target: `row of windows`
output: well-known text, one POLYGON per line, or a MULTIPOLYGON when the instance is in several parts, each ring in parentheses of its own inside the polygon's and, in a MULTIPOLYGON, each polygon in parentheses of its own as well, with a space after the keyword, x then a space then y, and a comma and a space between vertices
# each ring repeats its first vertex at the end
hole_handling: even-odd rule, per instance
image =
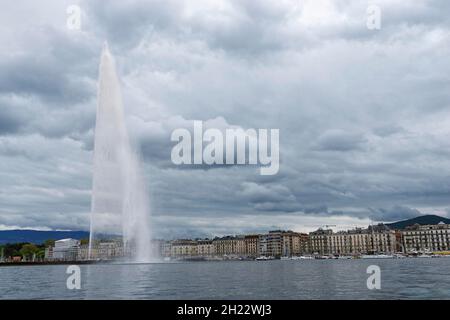
POLYGON ((412 231, 404 232, 404 235, 416 235, 441 234, 449 234, 449 232, 450 230, 430 230, 428 231, 412 231))

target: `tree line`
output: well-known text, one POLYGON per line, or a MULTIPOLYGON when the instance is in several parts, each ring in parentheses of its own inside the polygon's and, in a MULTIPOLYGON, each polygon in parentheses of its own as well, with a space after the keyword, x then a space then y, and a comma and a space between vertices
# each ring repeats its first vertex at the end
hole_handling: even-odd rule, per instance
MULTIPOLYGON (((37 259, 39 260, 44 259, 45 255, 45 249, 49 247, 53 247, 56 241, 52 239, 47 239, 44 243, 40 244, 35 244, 27 242, 17 243, 7 243, 0 246, 0 258, 10 260, 14 257, 20 257, 25 260, 37 259)), ((88 243, 88 239, 82 239, 80 244, 84 244, 88 243)))

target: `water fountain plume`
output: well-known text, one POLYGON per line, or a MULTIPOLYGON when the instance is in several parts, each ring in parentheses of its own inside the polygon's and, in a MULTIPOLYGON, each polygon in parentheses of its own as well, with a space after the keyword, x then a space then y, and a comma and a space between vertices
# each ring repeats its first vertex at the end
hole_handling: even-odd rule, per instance
POLYGON ((99 70, 98 98, 94 145, 93 178, 93 184, 91 208, 91 219, 89 249, 89 257, 93 258, 93 246, 104 234, 122 234, 124 248, 132 248, 132 260, 138 262, 148 262, 152 260, 151 239, 149 220, 149 207, 147 190, 138 155, 131 146, 125 121, 120 85, 116 71, 114 59, 109 50, 107 43, 103 45, 99 70))

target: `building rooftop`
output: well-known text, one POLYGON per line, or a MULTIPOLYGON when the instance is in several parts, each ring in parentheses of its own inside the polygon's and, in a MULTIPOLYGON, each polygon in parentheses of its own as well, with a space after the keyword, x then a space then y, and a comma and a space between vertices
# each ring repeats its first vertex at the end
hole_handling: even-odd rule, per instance
POLYGON ((55 243, 58 242, 66 242, 79 241, 79 240, 71 238, 68 238, 64 239, 56 240, 55 243))

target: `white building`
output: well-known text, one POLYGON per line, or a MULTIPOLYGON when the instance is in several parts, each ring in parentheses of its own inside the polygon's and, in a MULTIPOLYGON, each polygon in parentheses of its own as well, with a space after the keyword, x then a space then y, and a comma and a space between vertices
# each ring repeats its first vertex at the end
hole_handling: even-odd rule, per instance
POLYGON ((324 255, 353 255, 379 253, 391 253, 396 252, 396 247, 397 247, 395 231, 390 230, 384 225, 381 224, 376 226, 371 226, 367 229, 362 229, 358 228, 354 230, 344 231, 333 233, 331 229, 325 230, 320 229, 310 233, 310 244, 312 253, 316 253, 324 255))
POLYGON ((78 250, 80 246, 80 241, 75 239, 67 238, 68 239, 63 239, 55 241, 55 245, 53 249, 52 256, 53 260, 77 260, 78 250))
POLYGON ((402 231, 404 251, 408 253, 415 252, 433 252, 446 251, 450 250, 450 225, 441 222, 437 225, 416 225, 409 227, 402 231))
POLYGON ((176 240, 172 241, 171 250, 171 256, 174 257, 190 257, 195 256, 198 254, 198 250, 196 241, 188 239, 179 239, 181 240, 176 240))
POLYGON ((197 247, 198 255, 201 256, 205 257, 208 256, 213 256, 215 253, 215 247, 212 240, 198 240, 197 243, 197 247))

